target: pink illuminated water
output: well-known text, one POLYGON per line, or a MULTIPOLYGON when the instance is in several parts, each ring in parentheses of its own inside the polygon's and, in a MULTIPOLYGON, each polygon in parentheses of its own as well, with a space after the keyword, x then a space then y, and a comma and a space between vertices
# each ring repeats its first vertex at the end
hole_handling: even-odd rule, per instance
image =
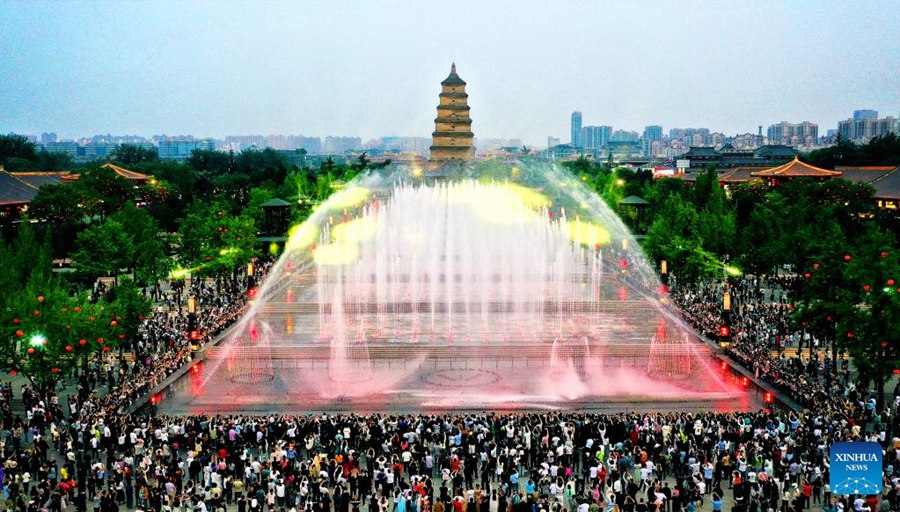
POLYGON ((208 354, 201 385, 177 392, 171 401, 173 410, 319 409, 328 406, 355 410, 504 407, 541 408, 615 401, 729 400, 737 394, 712 365, 710 351, 670 309, 655 274, 619 217, 579 181, 552 166, 541 165, 529 174, 541 177, 538 184, 462 179, 423 183, 410 181, 401 169, 392 175, 368 175, 337 194, 293 233, 281 258, 261 288, 257 300, 230 336, 208 354))

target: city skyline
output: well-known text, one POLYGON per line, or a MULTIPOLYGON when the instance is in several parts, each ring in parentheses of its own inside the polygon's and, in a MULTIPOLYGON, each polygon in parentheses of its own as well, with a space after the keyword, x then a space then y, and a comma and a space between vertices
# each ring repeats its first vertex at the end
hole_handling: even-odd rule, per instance
POLYGON ((568 140, 570 113, 584 111, 583 124, 640 130, 649 125, 672 127, 704 126, 729 134, 754 133, 759 125, 813 121, 824 133, 862 108, 896 116, 900 110, 900 77, 892 71, 900 40, 883 37, 878 30, 851 30, 872 25, 890 27, 900 21, 900 12, 892 2, 868 3, 864 11, 845 5, 830 5, 824 10, 808 2, 746 4, 665 4, 632 8, 617 4, 568 3, 563 9, 543 3, 453 4, 414 5, 353 3, 304 9, 294 4, 270 3, 128 3, 128 9, 117 9, 115 3, 32 3, 0 2, 1 42, 12 50, 0 58, 0 72, 10 78, 0 95, 0 131, 32 134, 54 131, 63 139, 102 133, 153 135, 173 131, 217 138, 238 134, 349 135, 366 140, 386 135, 427 136, 432 130, 437 85, 454 60, 468 85, 476 138, 519 138, 531 146, 542 147, 550 136, 568 140), (847 45, 848 26, 854 36, 847 45))

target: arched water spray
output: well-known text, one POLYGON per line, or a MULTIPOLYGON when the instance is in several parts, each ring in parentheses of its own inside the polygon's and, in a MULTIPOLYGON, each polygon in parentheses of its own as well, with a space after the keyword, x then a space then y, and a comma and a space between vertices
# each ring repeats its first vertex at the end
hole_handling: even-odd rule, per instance
POLYGON ((241 410, 284 404, 314 408, 341 398, 349 409, 382 404, 404 408, 486 406, 501 400, 542 406, 576 400, 731 396, 732 392, 709 365, 709 347, 699 342, 659 294, 659 281, 634 239, 613 211, 577 179, 549 163, 529 162, 507 175, 484 179, 476 169, 453 179, 413 180, 403 167, 363 176, 330 198, 303 224, 292 230, 283 254, 232 335, 210 353, 198 393, 181 401, 199 407, 240 393, 246 403, 241 410), (241 371, 262 366, 274 378, 242 388, 241 371), (265 334, 266 365, 254 360, 261 344, 251 345, 253 326, 265 334), (665 337, 657 331, 661 321, 665 323, 665 337), (612 383, 624 379, 628 387, 612 383))

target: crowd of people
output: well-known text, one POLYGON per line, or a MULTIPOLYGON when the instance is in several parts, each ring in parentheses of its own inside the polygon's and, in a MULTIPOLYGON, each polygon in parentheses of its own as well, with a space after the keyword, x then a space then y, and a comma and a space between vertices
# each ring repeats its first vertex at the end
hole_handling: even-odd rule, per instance
POLYGON ((725 312, 723 301, 723 288, 721 283, 707 283, 700 285, 674 286, 671 291, 672 298, 686 319, 697 329, 713 339, 718 339, 720 326, 729 325, 729 343, 725 350, 730 357, 755 373, 758 378, 770 384, 804 406, 816 410, 828 409, 863 417, 876 423, 876 427, 888 422, 896 405, 888 401, 881 412, 876 410, 874 394, 864 390, 856 390, 851 378, 849 363, 845 358, 833 362, 831 353, 814 337, 795 328, 790 318, 793 306, 790 302, 791 291, 796 284, 791 277, 767 277, 745 276, 730 281, 728 290, 731 297, 730 311, 725 312), (798 349, 802 346, 806 347, 804 355, 797 350, 792 357, 786 349, 798 349))
MULTIPOLYGON (((77 511, 110 512, 124 508, 150 511, 335 512, 685 512, 733 510, 737 512, 801 512, 814 509, 835 512, 900 511, 900 440, 893 440, 867 394, 846 387, 837 393, 826 385, 827 361, 793 362, 770 357, 772 339, 792 335, 785 320, 787 285, 746 278, 732 287, 734 339, 730 355, 796 397, 811 396, 804 413, 776 408, 744 413, 589 414, 579 413, 477 414, 194 416, 127 414, 127 407, 191 360, 191 349, 182 342, 187 334, 186 311, 164 305, 143 325, 133 360, 99 365, 79 380, 76 391, 61 404, 58 396, 39 396, 25 386, 20 392, 25 415, 14 414, 11 405, 16 390, 7 384, 0 395, 3 418, 1 482, 5 507, 17 511, 77 511), (886 479, 882 495, 840 496, 829 487, 828 447, 838 440, 872 440, 885 446, 886 479)), ((241 311, 248 295, 245 281, 236 280, 217 287, 198 282, 188 291, 202 304, 200 344, 225 328, 241 311)), ((712 288, 673 286, 672 297, 700 330, 718 325, 720 296, 712 288)))

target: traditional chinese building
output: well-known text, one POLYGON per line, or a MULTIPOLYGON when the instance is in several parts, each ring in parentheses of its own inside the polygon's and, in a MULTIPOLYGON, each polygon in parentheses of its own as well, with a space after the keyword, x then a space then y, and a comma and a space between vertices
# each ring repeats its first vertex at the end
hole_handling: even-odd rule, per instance
POLYGON ((474 135, 471 129, 470 109, 467 102, 468 95, 465 91, 466 83, 456 73, 455 62, 451 67, 451 71, 448 77, 441 82, 442 90, 439 96, 439 104, 437 108, 437 117, 435 121, 435 130, 432 135, 433 143, 430 149, 430 161, 441 163, 469 160, 474 154, 475 150, 473 144, 474 135))
POLYGON ((802 178, 822 180, 841 177, 842 173, 839 171, 828 170, 816 167, 801 161, 795 156, 792 161, 782 165, 750 173, 751 177, 763 179, 771 186, 775 186, 781 183, 797 178, 802 178))

